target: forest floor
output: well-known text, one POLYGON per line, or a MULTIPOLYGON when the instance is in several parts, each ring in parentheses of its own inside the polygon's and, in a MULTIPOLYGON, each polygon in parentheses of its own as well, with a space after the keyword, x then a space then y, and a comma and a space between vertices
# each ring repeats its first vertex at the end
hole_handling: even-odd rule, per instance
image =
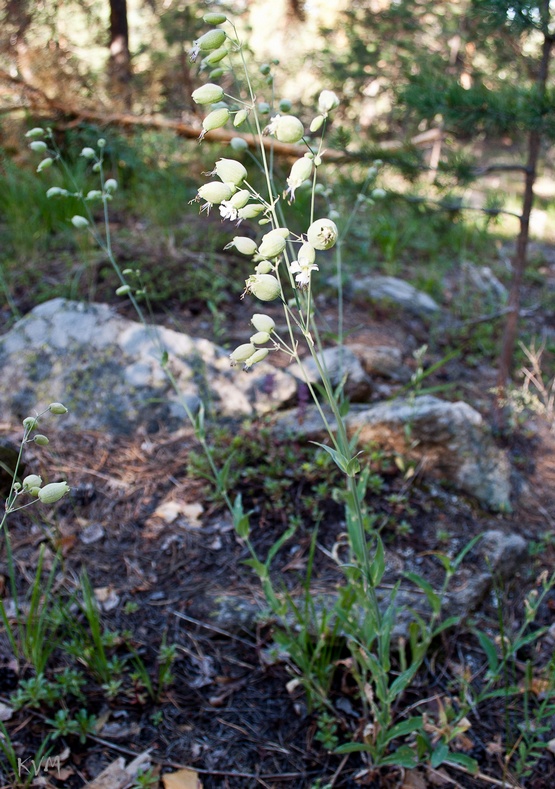
MULTIPOLYGON (((339 756, 326 749, 316 718, 285 657, 271 659, 275 622, 261 620, 256 628, 228 630, 215 622, 203 604, 209 593, 227 592, 260 600, 258 579, 243 562, 249 556, 243 542, 236 537, 229 518, 190 462, 196 445, 191 431, 112 437, 103 432, 57 433, 44 425, 52 443, 47 448, 25 452, 26 469, 67 478, 72 489, 69 497, 48 511, 14 514, 9 525, 20 596, 32 585, 42 547, 45 573, 54 565, 54 550, 62 551, 50 596, 81 597, 80 573, 85 568, 100 607, 102 626, 113 635, 103 641, 108 662, 116 657, 124 667, 109 663, 110 677, 101 679, 102 665, 92 671, 85 635, 82 653, 69 654, 63 645, 72 639, 66 623, 55 637, 45 673, 50 682, 66 668, 79 668, 87 680, 79 695, 64 694, 52 705, 45 699, 23 706, 4 721, 16 753, 23 761, 32 759, 52 728, 53 711, 57 706, 75 716, 81 708, 97 719, 88 737, 62 733, 52 742, 51 757, 61 756, 56 768, 38 772, 41 787, 82 787, 121 755, 127 762, 148 749, 155 779, 188 768, 164 787, 231 787, 377 787, 407 789, 502 786, 506 716, 499 700, 477 709, 457 746, 480 763, 481 778, 448 766, 369 770, 362 754, 339 756), (172 683, 159 688, 160 646, 176 644, 172 683), (172 519, 163 514, 169 501, 190 517, 172 519), (139 663, 149 672, 153 687, 133 673, 139 663)), ((367 503, 376 512, 390 561, 403 566, 406 555, 426 562, 437 550, 452 555, 473 537, 491 528, 521 535, 531 543, 530 561, 506 588, 488 597, 477 617, 483 628, 496 632, 501 608, 508 631, 521 617, 525 598, 542 572, 555 570, 555 485, 555 436, 542 419, 526 420, 498 440, 511 455, 515 472, 513 512, 495 515, 480 508, 475 500, 451 491, 444 495, 418 475, 408 481, 391 459, 380 456, 373 461, 380 484, 367 503)), ((457 672, 473 668, 479 678, 485 671, 485 659, 468 623, 461 623, 435 642, 421 672, 402 700, 402 708, 416 706, 436 717, 441 705, 462 703, 454 682, 457 672)), ((431 338, 429 364, 447 353, 441 339, 446 333, 396 311, 350 302, 346 315, 349 340, 400 346, 409 365, 414 350, 431 338)), ((252 540, 261 556, 284 529, 284 511, 320 494, 299 475, 293 478, 287 489, 290 504, 269 500, 262 477, 239 481, 246 507, 254 510, 252 540)), ((490 419, 493 381, 491 363, 475 364, 468 353, 446 362, 425 384, 448 385, 490 419)), ((339 640, 330 700, 336 709, 338 741, 345 741, 365 722, 341 662, 348 656, 339 640)), ((328 497, 316 502, 319 522, 316 578, 333 577, 334 564, 327 556, 345 528, 340 507, 328 497)), ((313 527, 307 515, 276 561, 275 568, 289 590, 301 587, 313 527)), ((216 324, 210 311, 193 303, 177 305, 154 318, 194 335, 211 338, 216 324)), ((15 690, 35 673, 27 662, 15 660, 5 632, 0 637, 0 701, 11 709, 15 690)), ((547 752, 533 764, 532 775, 505 785, 549 789, 555 785, 555 755, 547 752)), ((221 314, 232 340, 246 330, 247 312, 231 304, 221 314)), ((553 625, 555 598, 552 591, 535 626, 553 625)), ((539 671, 554 645, 540 637, 533 656, 539 671)), ((248 424, 240 429, 247 456, 261 429, 248 424)), ((4 544, 2 546, 3 598, 10 597, 4 544)), ((17 442, 18 426, 3 425, 3 432, 17 442)), ((73 607, 75 618, 83 625, 86 616, 73 607)), ((333 304, 321 305, 331 320, 333 304)), ((292 447, 300 455, 307 448, 292 447)))

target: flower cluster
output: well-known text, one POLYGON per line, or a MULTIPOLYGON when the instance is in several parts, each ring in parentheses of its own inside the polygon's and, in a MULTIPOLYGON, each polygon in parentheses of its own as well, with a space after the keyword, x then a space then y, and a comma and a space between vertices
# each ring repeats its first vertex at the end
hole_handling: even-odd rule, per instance
MULTIPOLYGON (((201 202, 200 210, 208 212, 217 205, 222 220, 234 222, 238 225, 245 220, 256 220, 260 226, 268 223, 271 227, 258 242, 249 234, 235 236, 224 249, 232 249, 252 259, 254 271, 246 280, 244 293, 266 302, 280 299, 286 308, 288 304, 284 289, 285 284, 306 295, 308 308, 312 273, 320 270, 316 260, 317 251, 330 249, 337 242, 338 230, 331 218, 323 218, 312 222, 306 234, 295 236, 283 224, 281 209, 276 207, 281 197, 275 193, 264 152, 264 136, 270 136, 296 153, 295 147, 303 143, 309 150, 300 150, 291 166, 283 196, 290 202, 294 201, 297 190, 312 179, 316 182, 316 172, 322 161, 322 146, 320 141, 316 150, 311 149, 310 137, 324 124, 330 113, 340 102, 332 91, 322 91, 318 99, 318 113, 307 134, 303 122, 291 112, 292 103, 284 98, 279 103, 279 111, 272 115, 272 106, 264 101, 257 101, 251 90, 249 102, 229 97, 217 82, 222 75, 224 60, 240 49, 239 43, 218 26, 195 41, 191 57, 203 56, 201 69, 209 69, 209 81, 192 92, 194 103, 207 108, 207 114, 202 123, 201 140, 207 132, 225 126, 231 119, 236 127, 251 119, 256 129, 262 168, 266 173, 269 195, 264 199, 248 181, 247 170, 241 162, 228 158, 219 158, 209 175, 215 178, 199 187, 195 200, 201 202), (261 123, 263 116, 270 118, 261 123)), ((275 328, 273 319, 264 315, 254 315, 252 321, 256 331, 247 343, 240 344, 230 355, 232 365, 242 364, 246 371, 269 354, 267 345, 275 328)), ((238 153, 252 145, 242 136, 231 139, 231 148, 238 153)), ((208 14, 203 18, 210 24, 221 25, 228 20, 222 14, 208 14)), ((265 64, 259 68, 268 85, 274 84, 270 64, 265 64)), ((285 346, 274 336, 274 348, 286 350, 285 346)))

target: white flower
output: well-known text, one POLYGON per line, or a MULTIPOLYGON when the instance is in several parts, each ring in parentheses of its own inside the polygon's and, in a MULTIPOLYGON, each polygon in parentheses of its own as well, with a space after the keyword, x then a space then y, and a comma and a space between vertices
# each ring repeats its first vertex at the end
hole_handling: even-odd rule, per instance
POLYGON ((219 209, 222 219, 228 219, 232 221, 236 220, 238 216, 238 212, 236 208, 232 205, 230 201, 225 200, 220 204, 219 209))
POLYGON ((264 134, 275 136, 278 124, 281 118, 281 114, 276 114, 278 115, 274 116, 264 130, 264 134))
POLYGON ((295 280, 300 288, 307 288, 310 284, 310 278, 312 270, 319 270, 317 265, 312 261, 300 254, 298 260, 292 262, 289 268, 291 274, 296 275, 295 280))

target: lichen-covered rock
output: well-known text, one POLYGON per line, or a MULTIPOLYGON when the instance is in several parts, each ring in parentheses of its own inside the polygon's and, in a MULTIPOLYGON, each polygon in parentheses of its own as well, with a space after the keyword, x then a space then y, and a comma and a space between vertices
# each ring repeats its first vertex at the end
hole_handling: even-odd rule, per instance
MULTIPOLYGON (((343 384, 343 390, 346 396, 353 402, 364 402, 369 399, 372 391, 371 381, 358 358, 348 346, 340 346, 326 349, 318 355, 319 364, 327 373, 334 389, 343 384)), ((305 374, 311 383, 321 383, 321 376, 315 361, 309 356, 303 360, 304 376, 298 363, 291 365, 287 370, 301 382, 305 380, 305 374)))
POLYGON ((367 295, 370 299, 392 301, 411 312, 423 316, 430 316, 439 311, 439 305, 427 294, 417 289, 405 281, 395 277, 379 275, 371 275, 356 279, 348 285, 354 295, 367 295))
POLYGON ((36 307, 0 339, 0 365, 5 374, 0 378, 0 408, 5 415, 19 420, 54 401, 61 401, 70 409, 63 421, 64 426, 108 430, 114 433, 129 433, 140 425, 151 431, 163 427, 172 430, 184 425, 187 408, 194 413, 202 400, 207 411, 226 417, 242 417, 265 413, 294 396, 297 384, 292 376, 265 363, 258 364, 250 374, 231 368, 227 352, 206 339, 196 339, 160 326, 145 327, 140 323, 122 318, 109 305, 77 303, 58 298, 36 307), (170 382, 167 372, 176 380, 177 392, 170 382))

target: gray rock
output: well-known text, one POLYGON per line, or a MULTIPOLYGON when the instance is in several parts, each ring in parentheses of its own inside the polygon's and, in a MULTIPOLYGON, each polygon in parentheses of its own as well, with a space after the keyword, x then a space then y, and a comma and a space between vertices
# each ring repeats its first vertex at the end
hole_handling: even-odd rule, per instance
POLYGON ((349 345, 349 349, 354 353, 361 363, 364 370, 369 376, 378 375, 396 382, 406 382, 410 380, 411 372, 409 368, 403 364, 401 350, 393 346, 369 346, 362 343, 354 343, 349 345))
POLYGON ((507 289, 493 273, 490 267, 486 266, 480 267, 475 266, 471 263, 465 262, 462 267, 463 274, 475 289, 489 296, 498 302, 505 303, 508 297, 508 293, 507 289))
POLYGON ((171 430, 179 428, 187 420, 186 409, 196 412, 202 400, 207 410, 226 417, 240 417, 266 413, 294 397, 297 385, 293 376, 264 362, 255 366, 250 374, 231 368, 227 352, 205 339, 196 339, 160 326, 145 327, 139 323, 122 318, 109 305, 85 304, 56 299, 39 306, 16 324, 0 341, 0 363, 9 373, 0 380, 0 408, 3 413, 19 420, 46 407, 51 401, 62 401, 71 411, 63 419, 63 426, 108 430, 115 433, 129 433, 141 425, 152 431, 162 425, 171 430), (174 390, 161 362, 164 351, 168 354, 167 369, 177 383, 178 393, 174 390))
POLYGON ((420 291, 405 281, 395 277, 378 275, 371 275, 354 280, 350 285, 351 293, 358 295, 366 295, 370 298, 378 300, 389 300, 418 315, 428 316, 437 313, 440 309, 438 304, 427 294, 420 291))
MULTIPOLYGON (((326 370, 334 390, 344 381, 344 392, 352 402, 364 402, 368 400, 372 391, 371 382, 355 353, 348 346, 341 346, 326 349, 318 355, 320 365, 326 370)), ((311 356, 303 360, 304 376, 298 363, 287 367, 288 371, 301 382, 305 381, 305 374, 311 383, 320 383, 322 379, 317 367, 316 363, 311 356)))
MULTIPOLYGON (((431 396, 423 396, 412 399, 398 399, 369 406, 368 408, 352 407, 345 420, 349 436, 357 435, 359 445, 372 443, 382 447, 385 451, 415 460, 423 474, 444 481, 473 496, 489 509, 500 511, 510 510, 510 465, 506 454, 493 443, 490 432, 480 414, 464 402, 450 403, 431 396), (410 429, 410 442, 406 437, 410 429)), ((280 432, 304 435, 311 440, 320 440, 324 433, 322 420, 313 406, 280 414, 276 421, 276 429, 280 432)), ((337 429, 331 419, 331 429, 337 429)))

